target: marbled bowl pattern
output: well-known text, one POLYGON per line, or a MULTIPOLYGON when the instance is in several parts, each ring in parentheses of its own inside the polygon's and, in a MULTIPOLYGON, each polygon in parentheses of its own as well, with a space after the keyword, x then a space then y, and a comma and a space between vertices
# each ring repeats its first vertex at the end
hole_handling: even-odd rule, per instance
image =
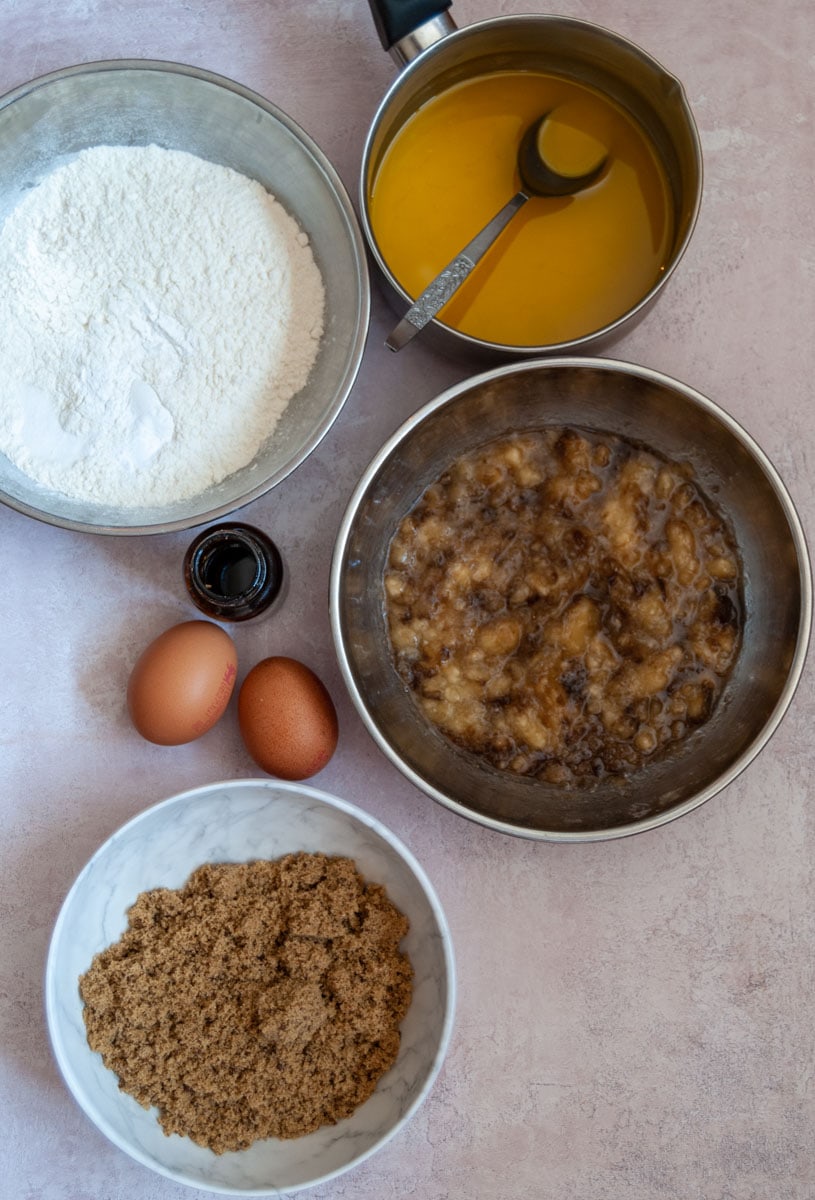
POLYGON ((434 889, 414 857, 381 823, 346 802, 311 788, 268 780, 249 779, 206 786, 179 794, 141 813, 115 833, 93 856, 67 895, 53 932, 46 968, 46 1012, 53 1050, 66 1083, 85 1113, 111 1141, 143 1164, 175 1180, 214 1192, 249 1195, 290 1193, 335 1176, 372 1154, 408 1120, 430 1090, 442 1063, 451 1032, 455 1000, 455 974, 449 930, 434 889), (218 1156, 180 1136, 165 1136, 154 1115, 118 1088, 117 1078, 87 1046, 77 979, 98 952, 117 939, 127 925, 127 911, 139 892, 160 886, 179 887, 201 863, 271 859, 299 850, 351 856, 366 879, 383 884, 392 900, 411 920, 404 946, 415 969, 413 1001, 402 1027, 402 1044, 396 1064, 381 1080, 374 1095, 348 1119, 297 1140, 258 1142, 247 1150, 218 1156))

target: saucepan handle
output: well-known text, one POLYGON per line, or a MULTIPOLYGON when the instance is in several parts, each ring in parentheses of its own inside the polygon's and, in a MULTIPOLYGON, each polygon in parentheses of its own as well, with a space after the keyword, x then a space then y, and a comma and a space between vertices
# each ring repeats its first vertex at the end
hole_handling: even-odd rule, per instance
POLYGON ((455 28, 451 18, 447 17, 447 11, 451 6, 451 0, 368 0, 377 31, 384 49, 392 53, 394 47, 424 26, 430 26, 441 21, 443 28, 428 40, 432 41, 455 28))

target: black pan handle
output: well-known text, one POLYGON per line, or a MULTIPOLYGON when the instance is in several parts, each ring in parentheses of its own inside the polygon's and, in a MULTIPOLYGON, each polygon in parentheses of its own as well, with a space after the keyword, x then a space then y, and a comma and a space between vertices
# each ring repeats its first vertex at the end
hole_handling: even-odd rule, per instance
POLYGON ((391 47, 422 25, 444 12, 451 7, 451 0, 368 0, 379 37, 384 49, 389 51, 391 47))

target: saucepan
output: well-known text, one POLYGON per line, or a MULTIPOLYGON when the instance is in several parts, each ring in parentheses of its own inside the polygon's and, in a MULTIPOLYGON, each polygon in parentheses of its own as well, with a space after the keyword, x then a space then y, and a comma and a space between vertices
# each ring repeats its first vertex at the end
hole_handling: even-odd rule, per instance
MULTIPOLYGON (((509 288, 502 321, 492 330, 487 319, 477 327, 471 311, 453 316, 453 301, 444 307, 419 335, 427 344, 466 361, 498 362, 532 356, 603 351, 639 322, 662 293, 687 248, 697 220, 702 194, 702 158, 696 125, 681 82, 640 47, 609 30, 581 20, 542 14, 497 17, 459 28, 451 16, 449 0, 369 0, 381 42, 402 69, 377 110, 364 146, 360 183, 361 222, 384 294, 397 316, 402 317, 421 290, 449 262, 429 241, 428 226, 446 206, 472 207, 473 176, 445 177, 429 172, 426 181, 413 179, 424 209, 396 214, 385 200, 385 173, 408 138, 418 139, 417 159, 424 168, 435 159, 458 164, 460 134, 474 107, 465 111, 465 120, 449 128, 446 141, 421 144, 426 126, 418 124, 434 103, 486 76, 541 76, 600 98, 637 129, 657 166, 665 209, 661 248, 652 276, 619 299, 619 311, 596 309, 584 263, 576 259, 556 264, 544 241, 532 246, 532 257, 538 256, 532 292, 550 294, 553 308, 584 303, 585 317, 576 316, 572 328, 530 330, 522 320, 530 304, 509 288), (567 300, 570 287, 578 287, 577 301, 567 300), (393 236, 405 242, 397 249, 393 236)), ((563 201, 541 200, 528 217, 563 249, 556 221, 570 220, 593 205, 600 216, 588 218, 597 232, 604 223, 603 200, 632 164, 613 161, 605 178, 582 194, 563 201)), ((513 224, 490 252, 491 260, 480 263, 465 286, 478 290, 517 236, 516 253, 529 234, 513 224)), ((634 211, 618 219, 596 244, 595 261, 612 254, 622 226, 650 219, 634 211)), ((518 113, 504 147, 509 165, 505 200, 518 186, 511 172, 524 123, 518 113)), ((445 247, 458 252, 478 231, 462 216, 461 228, 447 229, 445 247)), ((494 215, 485 197, 484 217, 494 215)))

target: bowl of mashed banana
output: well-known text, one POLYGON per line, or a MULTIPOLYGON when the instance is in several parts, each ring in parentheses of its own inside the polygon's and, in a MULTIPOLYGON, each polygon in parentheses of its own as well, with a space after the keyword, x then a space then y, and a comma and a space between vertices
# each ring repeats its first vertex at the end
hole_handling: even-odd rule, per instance
POLYGON ((600 840, 653 828, 696 808, 736 778, 768 741, 791 703, 805 661, 812 616, 811 568, 801 523, 782 479, 762 449, 725 410, 687 385, 642 366, 607 359, 557 358, 498 368, 455 385, 420 409, 394 433, 366 469, 349 503, 338 534, 331 574, 331 624, 339 662, 352 699, 374 741, 412 783, 455 812, 505 833, 552 841, 600 840))

